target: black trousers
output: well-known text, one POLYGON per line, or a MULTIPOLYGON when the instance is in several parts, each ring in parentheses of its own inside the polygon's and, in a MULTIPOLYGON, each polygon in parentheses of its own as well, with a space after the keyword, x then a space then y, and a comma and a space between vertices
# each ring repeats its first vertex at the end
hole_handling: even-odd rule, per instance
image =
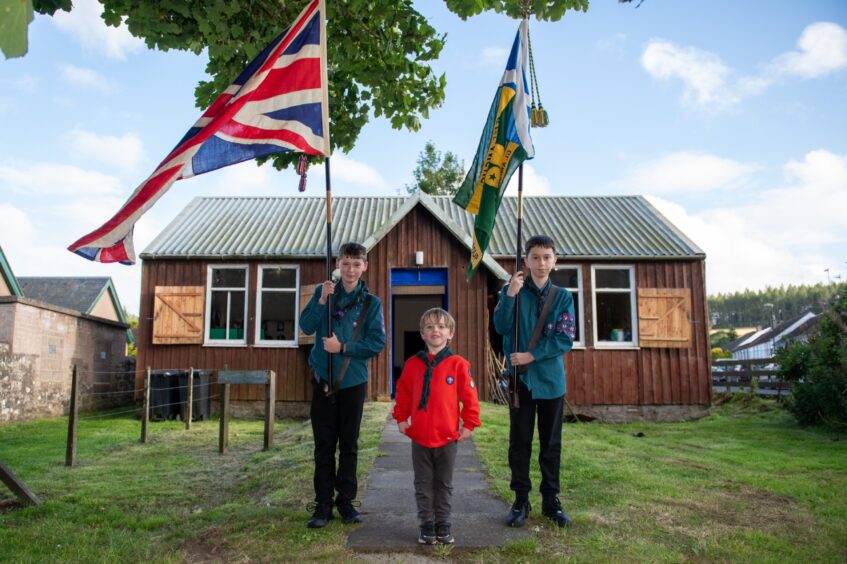
POLYGON ((412 441, 412 459, 413 465, 415 494, 418 511, 418 518, 421 525, 429 521, 440 522, 450 522, 451 512, 451 501, 453 489, 452 483, 455 463, 458 447, 458 441, 453 441, 441 447, 432 448, 424 447, 412 441))
POLYGON ((540 492, 544 500, 553 499, 560 491, 560 482, 559 478, 561 454, 564 395, 558 398, 543 400, 539 399, 533 400, 530 392, 523 383, 518 388, 520 404, 519 409, 510 409, 510 427, 508 459, 511 471, 511 481, 510 486, 517 498, 527 498, 532 488, 530 477, 530 462, 536 414, 538 418, 539 452, 538 460, 542 476, 540 492))
POLYGON ((313 381, 313 393, 310 412, 314 442, 314 479, 315 501, 326 504, 331 504, 336 490, 339 500, 355 500, 357 493, 357 470, 358 440, 363 410, 363 405, 367 389, 367 383, 337 391, 332 400, 324 395, 322 384, 313 381), (336 448, 338 452, 338 464, 336 470, 336 448))

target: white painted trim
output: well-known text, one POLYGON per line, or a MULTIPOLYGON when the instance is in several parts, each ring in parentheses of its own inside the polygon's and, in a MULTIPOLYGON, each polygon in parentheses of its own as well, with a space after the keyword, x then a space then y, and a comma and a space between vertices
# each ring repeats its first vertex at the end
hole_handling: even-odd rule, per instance
POLYGON ((261 348, 296 348, 298 345, 299 325, 299 300, 300 278, 299 279, 300 268, 299 264, 288 264, 273 263, 258 265, 257 274, 256 299, 256 313, 254 321, 254 346, 261 348), (264 340, 260 338, 261 334, 262 297, 265 290, 263 288, 263 278, 262 274, 265 269, 286 269, 295 271, 295 279, 294 286, 291 290, 285 289, 268 289, 269 292, 286 293, 293 293, 295 298, 294 307, 294 338, 282 341, 278 340, 264 340))
POLYGON ((593 337, 594 347, 600 349, 618 349, 635 350, 639 349, 638 330, 638 322, 635 275, 635 266, 631 264, 591 264, 591 271, 593 337), (597 310, 597 293, 596 270, 629 270, 630 285, 629 289, 601 289, 605 293, 630 293, 632 339, 628 341, 599 341, 597 331, 598 327, 597 310))
MULTIPOLYGON (((207 267, 205 316, 204 339, 203 346, 243 347, 247 345, 249 288, 249 264, 213 264, 209 263, 207 267), (244 299, 244 310, 243 317, 245 321, 244 326, 244 337, 242 340, 218 339, 209 339, 211 313, 210 309, 212 293, 212 271, 216 269, 221 269, 244 270, 245 274, 244 299)), ((243 289, 234 287, 230 288, 215 288, 216 291, 237 291, 243 289)), ((230 316, 230 311, 229 302, 231 297, 229 293, 227 297, 228 302, 227 315, 230 316)), ((229 326, 229 320, 227 320, 227 329, 229 326)))

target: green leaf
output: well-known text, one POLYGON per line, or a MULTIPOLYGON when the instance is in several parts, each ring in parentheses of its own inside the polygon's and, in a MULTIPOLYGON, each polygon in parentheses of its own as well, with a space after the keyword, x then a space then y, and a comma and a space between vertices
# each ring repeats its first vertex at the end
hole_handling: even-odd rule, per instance
POLYGON ((27 38, 28 26, 33 18, 33 9, 32 0, 0 0, 0 48, 6 59, 20 57, 27 53, 27 38))

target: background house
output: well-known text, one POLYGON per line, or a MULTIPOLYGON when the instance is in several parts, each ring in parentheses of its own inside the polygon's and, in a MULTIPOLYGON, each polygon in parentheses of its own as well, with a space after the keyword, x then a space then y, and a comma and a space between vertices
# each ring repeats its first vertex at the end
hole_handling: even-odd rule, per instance
POLYGON ((810 335, 819 324, 822 315, 808 312, 774 326, 761 329, 731 342, 727 346, 727 350, 731 351, 733 360, 770 359, 774 356, 776 349, 783 347, 793 341, 806 342, 810 335))
MULTIPOLYGON (((566 357, 569 403, 573 411, 608 420, 689 418, 706 414, 711 398, 703 252, 641 197, 537 197, 524 199, 524 237, 547 232, 559 243, 559 264, 553 280, 572 291, 577 302, 578 344, 566 357)), ((139 368, 275 369, 280 410, 302 413, 311 393, 307 360, 311 341, 298 332, 299 311, 325 276, 325 203, 323 198, 285 197, 277 198, 195 198, 140 256, 143 260, 139 368)), ((333 250, 346 241, 362 242, 369 250, 368 286, 384 300, 389 344, 385 352, 371 362, 370 398, 387 400, 393 392, 393 378, 405 359, 420 348, 417 322, 423 310, 438 305, 450 310, 459 325, 452 347, 472 362, 482 397, 490 397, 489 371, 493 371, 488 349, 498 352, 500 343, 490 323, 498 292, 514 267, 515 198, 505 198, 484 264, 470 282, 465 281, 473 218, 446 198, 419 193, 410 197, 345 197, 333 199, 333 250)), ((263 389, 244 385, 232 395, 246 404, 263 398, 263 389)))
POLYGON ((0 385, 0 423, 60 415, 66 412, 69 398, 72 366, 77 365, 81 397, 81 410, 96 409, 132 403, 133 368, 127 365, 126 352, 128 326, 114 286, 109 278, 49 278, 15 277, 1 248, 0 250, 0 385))

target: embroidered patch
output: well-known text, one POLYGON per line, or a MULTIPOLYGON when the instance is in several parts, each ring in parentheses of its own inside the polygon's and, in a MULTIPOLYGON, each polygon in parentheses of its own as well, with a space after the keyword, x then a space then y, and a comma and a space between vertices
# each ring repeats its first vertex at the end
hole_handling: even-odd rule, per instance
POLYGON ((475 388, 475 384, 473 380, 471 379, 469 384, 471 388, 475 388))
POLYGON ((446 379, 446 383, 449 385, 451 385, 453 384, 455 380, 453 376, 448 376, 446 379))

